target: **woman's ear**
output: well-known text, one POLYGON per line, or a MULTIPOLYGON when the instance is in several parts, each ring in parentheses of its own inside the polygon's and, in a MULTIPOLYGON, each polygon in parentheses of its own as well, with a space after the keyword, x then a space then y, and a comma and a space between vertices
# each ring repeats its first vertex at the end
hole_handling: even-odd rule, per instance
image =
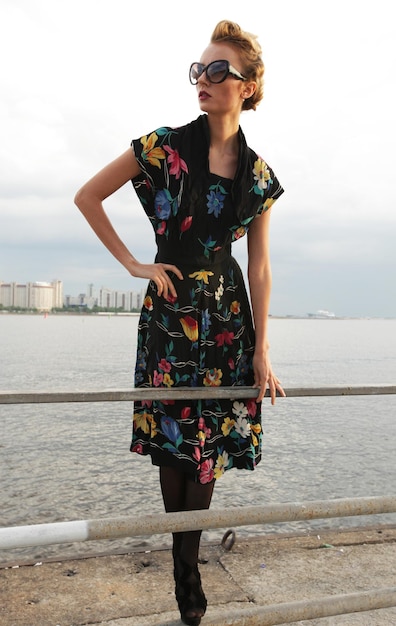
POLYGON ((254 81, 250 81, 244 85, 244 87, 242 91, 242 98, 246 100, 247 99, 251 97, 255 92, 257 87, 256 83, 254 81))

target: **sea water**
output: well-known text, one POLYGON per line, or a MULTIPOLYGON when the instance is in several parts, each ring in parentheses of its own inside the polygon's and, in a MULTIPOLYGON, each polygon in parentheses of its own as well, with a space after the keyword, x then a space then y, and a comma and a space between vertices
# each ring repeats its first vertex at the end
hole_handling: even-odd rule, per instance
MULTIPOLYGON (((0 405, 1 436, 0 441, 0 526, 10 526, 163 512, 157 469, 151 465, 150 460, 129 452, 132 410, 132 402, 26 405, 0 405)), ((263 460, 254 472, 230 471, 216 484, 212 509, 310 500, 389 495, 395 494, 396 474, 396 399, 394 395, 376 396, 279 398, 273 407, 267 399, 263 404, 263 460)), ((0 389, 4 391, 74 391, 130 389, 133 381, 137 316, 0 315, 0 342, 1 352, 0 389)), ((292 319, 271 319, 270 336, 273 367, 285 388, 322 386, 396 384, 396 320, 292 319)), ((151 547, 170 543, 169 535, 28 548, 0 552, 0 561, 40 560, 44 558, 151 547)), ((318 532, 319 528, 373 523, 395 523, 396 515, 384 515, 242 527, 236 530, 240 537, 272 532, 318 532)), ((203 541, 220 541, 226 528, 204 532, 203 541)))

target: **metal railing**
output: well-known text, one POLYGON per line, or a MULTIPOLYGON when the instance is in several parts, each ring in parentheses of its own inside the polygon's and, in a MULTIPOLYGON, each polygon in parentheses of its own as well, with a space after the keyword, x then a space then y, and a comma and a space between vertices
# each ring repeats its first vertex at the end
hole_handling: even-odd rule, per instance
MULTIPOLYGON (((162 399, 173 400, 221 399, 230 398, 234 399, 255 398, 258 394, 258 388, 233 386, 231 387, 210 387, 142 388, 123 390, 87 391, 75 392, 62 391, 52 392, 42 392, 38 391, 24 392, 0 391, 0 404, 64 403, 77 402, 119 402, 139 400, 158 400, 162 399)), ((301 397, 340 396, 375 395, 381 395, 396 394, 396 385, 390 384, 378 385, 342 386, 299 388, 285 388, 286 398, 301 397)), ((268 389, 265 397, 269 396, 268 389)))
POLYGON ((250 506, 230 508, 223 510, 197 510, 173 513, 153 514, 141 516, 122 516, 113 518, 85 520, 0 528, 0 549, 16 548, 63 543, 111 539, 197 530, 205 530, 230 526, 242 526, 319 519, 392 513, 396 513, 396 496, 379 496, 362 498, 338 499, 326 501, 310 501, 298 503, 281 503, 268 506, 250 506))
MULTIPOLYGON (((327 597, 322 597, 312 600, 306 600, 284 603, 275 605, 259 606, 238 611, 233 611, 232 616, 223 616, 210 620, 210 626, 271 626, 332 616, 390 608, 396 605, 396 587, 387 588, 327 597)), ((364 623, 374 626, 374 621, 364 623)))
MULTIPOLYGON (((0 528, 0 548, 13 548, 136 536, 170 532, 182 532, 191 530, 262 524, 278 522, 390 513, 396 512, 396 496, 388 496, 279 504, 263 506, 232 508, 220 511, 210 510, 128 517, 77 521, 4 528, 0 528)), ((211 626, 268 626, 363 611, 369 611, 396 606, 396 587, 387 588, 288 603, 250 608, 219 618, 211 618, 211 626)), ((153 388, 80 392, 0 392, 0 404, 68 403, 73 402, 119 402, 143 399, 165 399, 254 398, 258 393, 257 389, 240 387, 200 388, 179 387, 175 389, 153 388)), ((301 397, 375 395, 396 394, 396 385, 378 385, 374 386, 343 386, 285 389, 288 398, 301 397)))

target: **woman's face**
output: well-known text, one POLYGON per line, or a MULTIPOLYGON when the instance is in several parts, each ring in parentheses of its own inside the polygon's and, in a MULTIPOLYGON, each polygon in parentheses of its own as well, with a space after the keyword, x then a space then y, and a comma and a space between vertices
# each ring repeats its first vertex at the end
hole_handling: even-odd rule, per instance
MULTIPOLYGON (((199 101, 199 105, 202 111, 214 114, 227 114, 234 113, 239 115, 244 99, 249 96, 246 95, 246 90, 251 83, 237 79, 230 75, 221 83, 214 84, 209 81, 205 71, 199 78, 196 87, 199 101)), ((212 43, 206 48, 201 57, 200 62, 205 66, 214 61, 219 60, 228 60, 231 65, 243 75, 243 69, 240 57, 237 51, 233 46, 220 42, 218 43, 212 43)))

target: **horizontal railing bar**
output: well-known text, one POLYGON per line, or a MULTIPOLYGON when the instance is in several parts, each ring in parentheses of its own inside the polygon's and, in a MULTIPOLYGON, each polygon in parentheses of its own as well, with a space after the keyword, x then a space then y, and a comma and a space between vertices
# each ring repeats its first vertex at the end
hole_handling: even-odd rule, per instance
MULTIPOLYGON (((115 390, 71 392, 67 391, 45 392, 36 391, 30 392, 16 392, 0 391, 0 404, 66 403, 107 402, 119 402, 139 400, 185 400, 233 398, 233 399, 254 398, 258 396, 258 388, 233 386, 231 387, 206 387, 148 388, 135 388, 128 390, 115 390)), ((396 385, 384 385, 338 386, 325 387, 289 388, 285 390, 287 397, 353 396, 360 395, 373 395, 396 394, 396 385)), ((265 397, 269 396, 268 389, 265 397)))
POLYGON ((396 513, 396 495, 345 499, 325 500, 255 506, 238 507, 218 510, 199 510, 171 513, 161 513, 142 516, 127 516, 104 519, 97 519, 0 528, 0 549, 6 549, 63 543, 153 535, 157 534, 239 526, 244 526, 282 522, 391 513, 396 513))
POLYGON ((297 601, 273 605, 250 607, 246 609, 227 611, 227 615, 219 617, 211 617, 211 626, 273 626, 325 617, 390 608, 396 605, 396 587, 375 589, 347 594, 337 595, 297 601))

